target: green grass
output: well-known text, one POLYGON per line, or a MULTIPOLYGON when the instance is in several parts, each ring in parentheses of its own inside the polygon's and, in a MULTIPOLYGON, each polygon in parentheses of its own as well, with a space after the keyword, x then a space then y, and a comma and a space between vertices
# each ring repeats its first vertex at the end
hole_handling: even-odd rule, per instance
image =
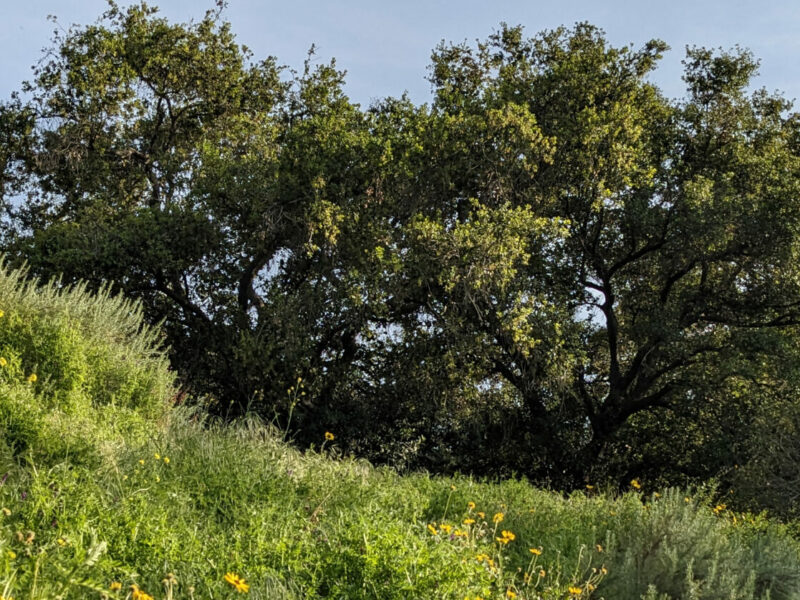
POLYGON ((23 285, 18 275, 0 269, 0 356, 6 359, 0 375, 0 593, 5 598, 176 598, 219 599, 240 596, 224 575, 233 572, 250 585, 246 597, 265 600, 310 598, 373 599, 555 598, 658 599, 800 598, 800 545, 780 526, 761 516, 734 514, 719 506, 715 511, 705 498, 670 489, 657 496, 632 491, 621 496, 589 490, 567 496, 535 488, 524 481, 482 482, 465 477, 445 478, 421 474, 401 475, 337 453, 337 441, 320 440, 317 449, 302 453, 281 442, 279 433, 252 417, 228 426, 206 420, 200 412, 167 406, 174 392, 163 356, 153 349, 156 335, 142 326, 136 307, 116 299, 51 286, 41 289, 23 285))

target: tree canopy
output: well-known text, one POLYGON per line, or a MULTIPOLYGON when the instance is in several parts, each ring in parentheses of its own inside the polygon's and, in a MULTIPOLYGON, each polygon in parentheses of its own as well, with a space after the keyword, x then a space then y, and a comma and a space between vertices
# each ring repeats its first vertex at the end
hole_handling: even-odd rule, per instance
POLYGON ((161 322, 183 384, 223 416, 255 410, 285 426, 301 444, 334 430, 344 447, 377 460, 441 470, 521 474, 570 488, 603 478, 619 481, 641 475, 670 482, 717 475, 750 457, 751 419, 795 402, 789 370, 800 313, 800 201, 800 120, 782 96, 751 88, 758 64, 748 52, 688 49, 685 62, 686 97, 667 99, 649 79, 667 45, 655 39, 640 48, 611 46, 600 30, 586 23, 526 37, 522 28, 503 25, 483 43, 438 46, 431 57, 432 102, 418 107, 406 98, 387 98, 362 109, 343 92, 344 73, 332 63, 291 71, 272 58, 256 62, 215 11, 194 24, 170 24, 145 4, 122 9, 112 4, 99 23, 62 33, 23 91, 0 106, 0 154, 5 215, 3 245, 10 258, 29 262, 31 273, 99 285, 108 280, 122 293, 141 300, 150 321, 161 322))

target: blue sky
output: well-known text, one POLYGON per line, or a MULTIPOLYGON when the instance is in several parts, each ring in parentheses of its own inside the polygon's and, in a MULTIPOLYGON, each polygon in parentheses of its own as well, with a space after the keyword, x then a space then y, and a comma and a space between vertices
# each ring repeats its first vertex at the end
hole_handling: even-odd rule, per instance
MULTIPOLYGON (((737 44, 750 48, 762 62, 757 86, 782 91, 789 98, 800 98, 800 2, 796 0, 752 0, 651 2, 624 0, 546 0, 469 0, 460 2, 445 0, 347 0, 295 0, 291 1, 231 0, 223 16, 230 21, 239 41, 252 49, 258 59, 272 54, 288 66, 300 68, 310 44, 316 44, 320 60, 336 57, 339 67, 348 70, 347 90, 352 99, 365 105, 374 99, 408 92, 415 102, 428 102, 431 93, 425 77, 431 51, 441 40, 456 41, 483 39, 504 22, 523 25, 529 33, 586 20, 604 29, 612 43, 619 45, 632 43, 637 47, 655 36, 672 46, 653 79, 670 96, 682 95, 681 63, 686 45, 729 48, 737 44)), ((107 7, 105 0, 0 0, 0 98, 6 98, 25 79, 51 37, 54 25, 45 18, 54 13, 62 25, 93 22, 107 7)), ((200 18, 214 0, 162 0, 153 2, 168 19, 183 21, 200 18)))

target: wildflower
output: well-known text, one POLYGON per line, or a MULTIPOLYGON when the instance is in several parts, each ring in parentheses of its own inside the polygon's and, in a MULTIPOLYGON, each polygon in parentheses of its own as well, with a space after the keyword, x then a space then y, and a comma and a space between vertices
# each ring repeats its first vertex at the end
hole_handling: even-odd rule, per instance
POLYGON ((468 525, 474 524, 476 519, 468 518, 463 521, 463 524, 468 525))
POLYGON ((2 507, 4 508, 0 509, 5 516, 10 516, 11 514, 11 510, 6 507, 2 507))
POLYGON ((4 311, 2 310, 0 310, 0 317, 1 319, 4 315, 4 311))
POLYGON ((438 535, 438 532, 434 524, 428 524, 427 527, 428 531, 433 535, 438 535))
POLYGON ((606 567, 604 565, 602 568, 601 566, 600 573, 603 575, 607 575, 608 573, 608 571, 606 567))
POLYGON ((544 569, 540 569, 539 573, 539 577, 542 578, 543 578, 546 576, 546 572, 544 569))
POLYGON ((470 501, 467 506, 470 511, 475 509, 476 507, 476 506, 475 502, 470 501))
POLYGON ((506 530, 501 531, 502 538, 496 538, 498 541, 504 544, 508 544, 509 542, 514 540, 516 536, 513 532, 506 530))
POLYGON ((163 461, 165 464, 169 464, 170 462, 170 461, 169 457, 165 456, 163 459, 163 461))
POLYGON ((224 580, 235 588, 237 592, 244 593, 249 592, 249 584, 246 583, 244 579, 233 573, 229 572, 224 576, 224 580))
POLYGON ((154 456, 155 460, 160 460, 161 458, 160 454, 158 453, 154 453, 154 456))
POLYGON ((145 463, 144 459, 141 459, 138 461, 140 465, 144 465, 145 463))
POLYGON ((485 513, 480 511, 476 513, 479 518, 484 519, 485 517, 485 513))
POLYGON ((512 598, 512 599, 517 597, 517 595, 513 590, 509 589, 506 591, 506 595, 508 598, 512 598))
POLYGON ((576 596, 580 596, 582 593, 582 589, 579 587, 569 586, 568 591, 571 595, 576 596))
POLYGON ((56 541, 58 545, 62 547, 67 545, 67 542, 63 538, 59 537, 56 541))
POLYGON ((661 494, 655 491, 653 495, 654 499, 657 499, 661 497, 661 494))
POLYGON ((16 558, 16 553, 11 550, 8 550, 6 554, 7 554, 8 558, 12 560, 16 558))
POLYGON ((687 503, 689 503, 691 500, 688 496, 684 498, 684 502, 687 503))
POLYGON ((540 556, 542 553, 542 549, 540 548, 530 548, 529 551, 536 556, 540 556))
POLYGON ((456 529, 453 535, 457 537, 467 537, 468 535, 468 533, 459 529, 456 529))
POLYGON ((4 357, 0 357, 0 367, 4 367, 7 366, 7 361, 4 357))
POLYGON ((151 596, 140 589, 135 583, 130 586, 132 600, 153 600, 152 596, 151 596))
POLYGON ((631 486, 636 489, 641 489, 641 485, 639 481, 636 479, 632 479, 630 483, 631 486))
POLYGON ((493 521, 494 523, 498 523, 502 522, 504 518, 504 514, 501 512, 497 512, 493 517, 493 521))
POLYGON ((449 534, 452 528, 452 526, 448 524, 442 524, 441 523, 440 528, 445 534, 449 534))
POLYGON ((326 431, 324 435, 326 441, 333 441, 335 438, 334 434, 330 432, 326 431))
POLYGON ((588 484, 585 485, 586 489, 590 491, 594 489, 594 485, 588 484))
POLYGON ((456 490, 456 486, 453 484, 451 484, 450 487, 451 491, 455 491, 456 490))
POLYGON ((37 380, 38 379, 36 374, 34 373, 33 373, 28 376, 27 381, 30 383, 35 383, 37 380))
POLYGON ((596 546, 595 547, 598 552, 601 553, 603 552, 603 546, 600 544, 596 544, 596 546))
POLYGON ((157 474, 155 478, 156 483, 159 483, 160 482, 160 478, 157 474))
POLYGON ((122 586, 122 584, 121 583, 116 581, 112 581, 109 587, 110 591, 117 591, 121 590, 122 586))

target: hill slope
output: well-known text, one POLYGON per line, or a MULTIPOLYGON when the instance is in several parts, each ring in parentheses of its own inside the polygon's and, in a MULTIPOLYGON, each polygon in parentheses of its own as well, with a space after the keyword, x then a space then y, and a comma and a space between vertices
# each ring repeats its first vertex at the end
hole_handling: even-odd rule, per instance
POLYGON ((38 288, 22 283, 21 275, 0 268, 0 594, 5 598, 227 598, 240 594, 259 599, 302 598, 498 598, 701 598, 800 598, 800 545, 780 527, 764 518, 734 514, 676 489, 646 496, 636 489, 620 497, 590 490, 567 497, 516 481, 497 483, 414 474, 406 476, 337 454, 335 432, 306 454, 290 448, 273 429, 252 418, 227 426, 208 422, 197 412, 168 406, 173 384, 162 354, 155 349, 156 334, 142 326, 136 306, 114 298, 51 286, 38 288))

